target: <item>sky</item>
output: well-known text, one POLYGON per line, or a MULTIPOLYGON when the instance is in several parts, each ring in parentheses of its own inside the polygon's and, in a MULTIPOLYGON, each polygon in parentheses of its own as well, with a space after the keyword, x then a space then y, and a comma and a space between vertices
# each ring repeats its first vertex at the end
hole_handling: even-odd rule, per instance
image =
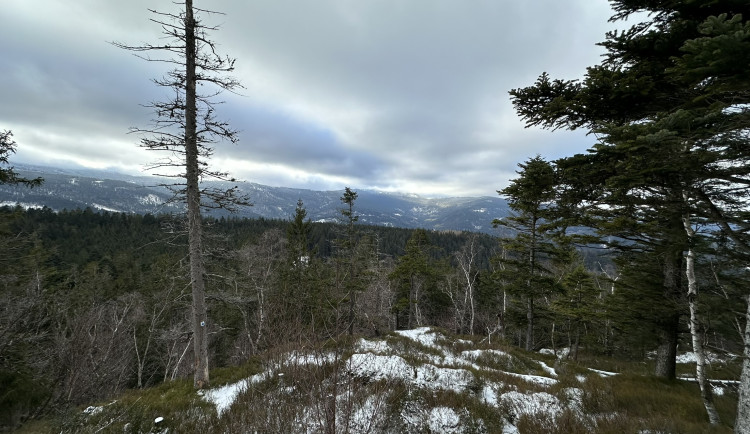
MULTIPOLYGON (((267 185, 322 190, 369 189, 429 196, 494 196, 516 176, 517 165, 538 154, 549 160, 584 152, 595 143, 584 131, 549 131, 526 127, 513 109, 508 90, 531 85, 545 70, 554 78, 574 79, 583 77, 586 67, 599 63, 604 50, 596 45, 617 25, 607 22, 613 11, 606 0, 194 0, 197 8, 219 11, 225 15, 203 15, 204 23, 221 27, 211 35, 222 53, 236 59, 236 70, 231 74, 245 86, 237 94, 225 93, 218 97, 217 116, 239 131, 239 143, 217 143, 211 164, 240 179, 267 185)), ((151 81, 170 70, 167 64, 145 61, 110 44, 117 41, 130 45, 165 42, 148 8, 178 13, 178 6, 167 0, 3 0, 0 16, 0 130, 12 130, 18 147, 10 162, 70 167, 79 166, 143 175, 145 166, 164 156, 138 147, 140 137, 129 133, 130 127, 148 127, 154 114, 144 105, 170 95, 151 81)))

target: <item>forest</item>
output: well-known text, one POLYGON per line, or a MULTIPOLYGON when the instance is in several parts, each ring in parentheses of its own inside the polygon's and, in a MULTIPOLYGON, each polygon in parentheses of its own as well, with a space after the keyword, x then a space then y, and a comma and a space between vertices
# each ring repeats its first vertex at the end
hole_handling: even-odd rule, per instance
MULTIPOLYGON (((378 336, 392 330, 434 325, 464 335, 490 335, 533 351, 543 348, 570 348, 573 360, 579 352, 642 361, 658 346, 663 311, 687 310, 685 297, 665 303, 657 264, 646 268, 642 257, 597 247, 581 248, 565 238, 590 237, 585 232, 566 237, 542 223, 535 236, 533 292, 529 290, 528 258, 530 234, 519 215, 494 223, 513 225, 515 235, 500 240, 484 234, 400 229, 372 226, 309 222, 302 202, 289 220, 205 219, 209 347, 211 368, 240 365, 253 356, 273 348, 321 342, 350 332, 364 336, 378 336)), ((30 417, 39 417, 75 406, 116 396, 129 388, 143 388, 191 375, 190 293, 185 250, 187 241, 184 218, 172 215, 133 215, 83 210, 65 210, 0 208, 2 289, 0 329, 3 426, 10 427, 30 417)), ((718 251, 699 266, 706 344, 713 352, 738 352, 742 349, 736 314, 743 308, 738 292, 743 286, 737 269, 721 259, 718 251)), ((679 317, 680 348, 688 349, 686 318, 679 317)), ((530 164, 549 165, 535 158, 530 164)))
MULTIPOLYGON (((185 215, 129 215, 77 210, 55 213, 48 209, 3 208, 0 212, 0 391, 0 426, 5 428, 73 406, 114 397, 126 389, 139 389, 193 376, 195 389, 209 388, 209 370, 239 365, 258 354, 277 348, 300 348, 347 336, 371 337, 427 325, 461 335, 490 337, 528 352, 566 347, 571 362, 584 355, 650 363, 653 377, 668 382, 677 379, 677 353, 690 349, 696 356, 695 376, 709 423, 721 424, 707 375, 707 352, 742 356, 735 433, 750 432, 750 311, 747 288, 750 252, 749 188, 750 184, 750 77, 750 6, 744 1, 685 2, 612 0, 613 22, 648 15, 627 29, 606 34, 602 63, 588 68, 583 79, 564 81, 543 72, 533 84, 509 91, 514 109, 529 128, 584 130, 597 141, 588 152, 549 161, 538 154, 519 164, 515 178, 497 192, 508 201, 512 213, 491 221, 508 235, 493 240, 486 235, 383 228, 358 225, 357 194, 347 186, 341 197, 339 224, 311 223, 301 200, 287 221, 212 219, 200 214, 210 204, 229 209, 247 205, 252 198, 238 197, 236 187, 223 191, 199 188, 204 177, 235 181, 227 174, 210 168, 211 145, 221 139, 236 141, 235 131, 213 117, 212 93, 196 94, 196 82, 232 91, 239 83, 220 74, 231 71, 235 60, 196 52, 216 53, 205 33, 213 29, 194 19, 191 0, 182 14, 163 14, 175 21, 165 28, 177 45, 116 46, 138 52, 166 49, 180 54, 177 69, 156 84, 176 90, 176 99, 153 103, 157 126, 133 131, 145 135, 140 146, 181 156, 172 164, 183 170, 171 189, 186 208, 185 215)), ((1 183, 39 183, 14 177, 12 170, 2 172, 1 183)))

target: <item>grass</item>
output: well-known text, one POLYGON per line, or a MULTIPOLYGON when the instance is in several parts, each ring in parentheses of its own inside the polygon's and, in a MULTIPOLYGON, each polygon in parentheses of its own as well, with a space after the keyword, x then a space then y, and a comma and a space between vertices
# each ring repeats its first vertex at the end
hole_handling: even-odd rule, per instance
MULTIPOLYGON (((459 358, 464 350, 500 350, 479 355, 474 361, 479 367, 460 366, 473 374, 474 380, 464 389, 442 389, 417 386, 407 378, 374 379, 357 377, 347 372, 346 360, 354 351, 356 340, 349 338, 324 343, 317 347, 310 346, 302 353, 317 356, 318 363, 289 363, 292 346, 272 350, 237 367, 216 369, 211 372, 212 387, 233 383, 270 369, 274 373, 238 396, 233 406, 219 417, 213 405, 203 400, 194 390, 190 380, 178 380, 143 390, 131 390, 112 401, 100 403, 101 410, 87 414, 79 407, 57 418, 31 422, 18 432, 82 433, 170 432, 321 432, 336 425, 336 432, 431 432, 428 423, 434 412, 449 412, 466 433, 500 432, 510 418, 522 434, 549 433, 731 433, 736 410, 737 394, 732 389, 714 399, 723 423, 717 427, 709 427, 696 384, 685 381, 665 381, 650 376, 650 366, 646 363, 581 355, 580 361, 558 360, 553 356, 527 352, 500 342, 489 345, 471 337, 457 337, 441 331, 442 336, 436 342, 440 348, 424 345, 397 334, 390 334, 385 338, 392 353, 400 356, 414 367, 437 360, 448 354, 459 358), (530 396, 551 394, 565 410, 552 413, 543 409, 530 413, 518 413, 506 404, 485 402, 486 390, 530 396), (539 362, 556 367, 558 383, 552 385, 540 385, 503 372, 549 376, 539 362), (619 372, 617 376, 603 377, 588 368, 619 372), (158 416, 165 420, 157 425, 153 422, 158 416), (336 353, 336 358, 325 357, 336 353)), ((713 364, 711 375, 738 375, 737 366, 713 364)), ((691 366, 680 365, 680 370, 690 372, 691 366)))

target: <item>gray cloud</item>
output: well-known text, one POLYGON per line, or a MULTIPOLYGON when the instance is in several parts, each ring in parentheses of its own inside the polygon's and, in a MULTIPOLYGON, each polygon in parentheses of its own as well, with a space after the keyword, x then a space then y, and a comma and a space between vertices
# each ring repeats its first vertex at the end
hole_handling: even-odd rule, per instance
MULTIPOLYGON (((227 15, 203 16, 206 22, 222 25, 214 35, 222 50, 237 59, 236 76, 246 85, 241 97, 226 93, 218 114, 241 132, 239 145, 219 144, 215 162, 249 181, 308 188, 375 188, 433 195, 493 195, 515 175, 516 164, 539 153, 549 159, 584 151, 594 140, 577 133, 526 130, 513 112, 507 93, 511 88, 530 85, 543 70, 564 78, 577 78, 598 59, 601 49, 595 46, 611 28, 608 2, 541 0, 514 2, 503 0, 319 0, 314 2, 294 0, 217 0, 196 6, 221 11, 227 15)), ((49 163, 73 161, 79 164, 133 170, 155 158, 135 147, 139 138, 126 134, 128 127, 147 124, 151 114, 141 105, 165 95, 148 81, 166 72, 166 65, 143 61, 107 43, 114 40, 133 44, 158 41, 158 27, 149 21, 153 1, 110 2, 79 0, 71 4, 50 0, 8 0, 0 11, 1 89, 0 128, 13 129, 19 145, 18 159, 49 163)), ((169 2, 155 7, 169 9, 176 7, 169 2)))

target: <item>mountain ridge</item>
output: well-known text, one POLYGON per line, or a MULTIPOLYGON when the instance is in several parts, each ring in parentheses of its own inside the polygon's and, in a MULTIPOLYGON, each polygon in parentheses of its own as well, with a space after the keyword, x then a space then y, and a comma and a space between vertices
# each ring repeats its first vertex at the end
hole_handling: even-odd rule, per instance
MULTIPOLYGON (((172 180, 148 176, 137 176, 86 168, 74 169, 18 164, 13 168, 23 177, 41 177, 46 180, 42 186, 32 189, 21 186, 0 185, 0 205, 35 207, 46 206, 54 210, 91 208, 104 211, 142 214, 181 213, 181 204, 170 201, 172 194, 164 187, 158 185, 172 180)), ((498 197, 445 197, 431 198, 405 193, 394 193, 369 190, 357 190, 358 198, 355 204, 355 211, 361 223, 382 226, 436 230, 467 231, 496 234, 491 224, 493 219, 506 216, 509 211, 506 201, 498 197)), ((323 191, 286 187, 273 187, 250 182, 237 183, 241 192, 248 195, 253 206, 244 208, 233 215, 240 217, 278 219, 286 220, 292 217, 298 200, 302 200, 311 220, 321 222, 339 221, 342 191, 323 191)), ((228 216, 229 212, 215 211, 209 214, 216 216, 228 216)), ((216 186, 227 185, 223 182, 214 182, 216 186)))

